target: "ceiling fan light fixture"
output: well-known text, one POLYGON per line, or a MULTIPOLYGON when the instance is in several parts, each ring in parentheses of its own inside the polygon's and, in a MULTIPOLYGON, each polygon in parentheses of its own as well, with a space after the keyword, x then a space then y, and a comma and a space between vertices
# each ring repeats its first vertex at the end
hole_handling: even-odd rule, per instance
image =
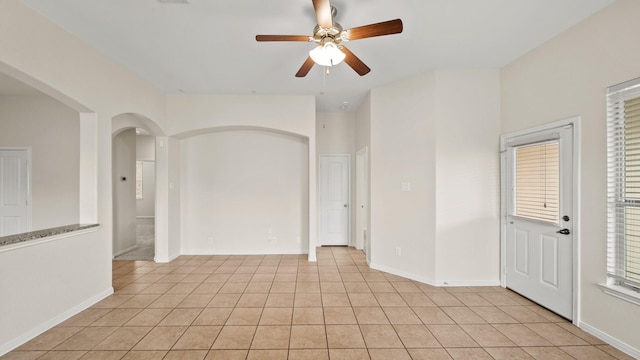
POLYGON ((335 43, 331 42, 327 42, 318 46, 314 49, 309 52, 309 56, 313 59, 313 61, 319 65, 324 66, 330 66, 337 65, 345 59, 346 55, 337 47, 335 43))

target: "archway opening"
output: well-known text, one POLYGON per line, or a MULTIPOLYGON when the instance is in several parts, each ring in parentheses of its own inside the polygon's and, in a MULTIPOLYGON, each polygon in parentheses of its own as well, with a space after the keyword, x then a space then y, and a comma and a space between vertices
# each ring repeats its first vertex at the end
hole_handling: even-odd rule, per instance
POLYGON ((161 131, 153 121, 141 115, 128 113, 118 115, 112 119, 112 163, 113 209, 113 259, 118 260, 154 260, 156 251, 156 215, 155 211, 157 198, 156 181, 158 175, 156 171, 156 137, 162 135, 161 131))
POLYGON ((1 169, 0 185, 12 201, 0 207, 0 236, 50 229, 97 223, 97 193, 96 182, 97 174, 95 165, 97 160, 96 133, 97 116, 90 109, 49 86, 26 74, 0 62, 0 159, 0 163, 7 165, 1 169), (20 208, 16 210, 15 204, 20 204, 20 208))

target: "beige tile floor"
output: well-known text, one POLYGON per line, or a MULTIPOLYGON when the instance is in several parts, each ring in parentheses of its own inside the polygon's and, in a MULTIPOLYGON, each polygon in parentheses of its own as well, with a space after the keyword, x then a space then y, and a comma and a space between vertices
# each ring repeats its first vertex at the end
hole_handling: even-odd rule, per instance
POLYGON ((319 248, 317 263, 308 263, 306 256, 288 255, 248 256, 182 256, 167 265, 144 261, 113 261, 113 284, 116 293, 1 358, 6 359, 162 359, 207 360, 262 359, 332 359, 414 360, 435 359, 631 359, 619 351, 575 327, 565 320, 510 291, 497 287, 438 288, 367 268, 363 253, 352 248, 319 248))

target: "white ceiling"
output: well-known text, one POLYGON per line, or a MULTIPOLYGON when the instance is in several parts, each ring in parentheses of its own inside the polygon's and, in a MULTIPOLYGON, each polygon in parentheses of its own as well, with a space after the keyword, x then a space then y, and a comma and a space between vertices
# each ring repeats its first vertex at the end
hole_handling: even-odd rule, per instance
POLYGON ((338 111, 342 102, 350 102, 349 110, 355 110, 368 90, 374 87, 436 68, 457 67, 500 68, 613 2, 613 0, 335 0, 331 3, 338 9, 337 21, 346 29, 367 24, 399 18, 403 20, 404 32, 400 34, 348 42, 347 46, 373 70, 362 78, 344 63, 332 68, 330 76, 325 76, 322 68, 316 65, 305 78, 293 77, 314 46, 310 43, 259 43, 255 41, 255 34, 310 35, 316 23, 311 0, 286 0, 276 1, 254 0, 191 0, 187 3, 161 3, 156 0, 22 0, 34 9, 168 93, 207 94, 259 94, 316 95, 318 111, 338 111))

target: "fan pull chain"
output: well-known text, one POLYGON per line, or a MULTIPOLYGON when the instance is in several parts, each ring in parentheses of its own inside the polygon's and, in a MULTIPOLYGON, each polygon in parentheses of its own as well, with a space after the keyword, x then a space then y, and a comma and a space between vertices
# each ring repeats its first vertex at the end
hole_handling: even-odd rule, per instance
POLYGON ((329 73, 329 68, 327 67, 325 67, 325 71, 323 73, 323 93, 326 93, 326 78, 329 73))

